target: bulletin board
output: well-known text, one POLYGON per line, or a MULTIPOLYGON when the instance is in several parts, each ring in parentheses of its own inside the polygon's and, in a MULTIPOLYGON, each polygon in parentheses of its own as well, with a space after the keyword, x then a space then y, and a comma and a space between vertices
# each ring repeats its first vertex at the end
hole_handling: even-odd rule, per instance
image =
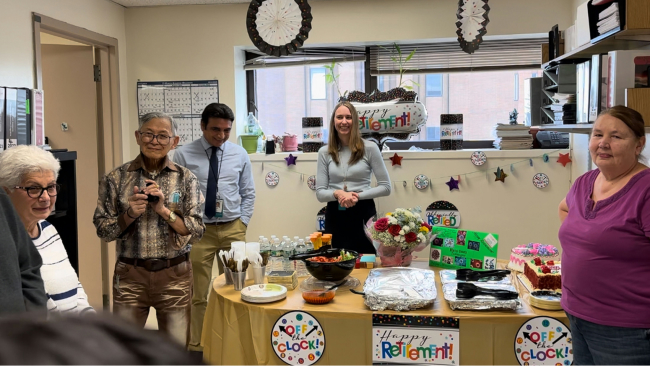
POLYGON ((172 116, 178 124, 179 146, 199 139, 202 135, 200 125, 201 113, 209 103, 219 103, 219 89, 217 80, 201 80, 199 81, 175 81, 153 82, 137 82, 137 101, 139 117, 151 112, 163 112, 172 116))

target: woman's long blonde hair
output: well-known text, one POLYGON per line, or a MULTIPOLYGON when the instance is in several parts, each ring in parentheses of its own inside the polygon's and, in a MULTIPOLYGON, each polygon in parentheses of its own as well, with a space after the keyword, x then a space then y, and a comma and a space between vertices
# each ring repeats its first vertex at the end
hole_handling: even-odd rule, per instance
POLYGON ((341 141, 335 128, 335 115, 338 108, 343 106, 349 109, 352 116, 352 124, 350 134, 349 147, 351 151, 351 155, 348 164, 351 165, 359 161, 363 158, 365 151, 365 146, 360 134, 358 114, 355 107, 349 101, 343 101, 338 103, 335 107, 330 120, 328 146, 328 152, 336 164, 339 165, 339 150, 342 145, 341 141))

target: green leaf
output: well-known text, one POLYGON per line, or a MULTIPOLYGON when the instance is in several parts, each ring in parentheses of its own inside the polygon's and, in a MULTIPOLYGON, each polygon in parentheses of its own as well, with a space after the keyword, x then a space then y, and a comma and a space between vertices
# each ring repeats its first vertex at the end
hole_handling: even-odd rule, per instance
POLYGON ((408 90, 413 90, 413 87, 412 86, 404 85, 403 87, 408 90))
POLYGON ((416 51, 416 49, 414 49, 408 56, 405 61, 406 62, 407 62, 412 58, 416 51))
POLYGON ((397 51, 398 55, 400 55, 400 59, 401 57, 401 50, 398 44, 394 43, 394 46, 397 51))
POLYGON ((326 83, 332 83, 334 82, 333 77, 331 74, 326 74, 325 77, 326 79, 326 83))
POLYGON ((420 87, 420 84, 414 81, 415 80, 410 80, 413 84, 419 87, 420 87))
POLYGON ((399 63, 398 59, 395 57, 391 56, 391 60, 395 63, 399 63))

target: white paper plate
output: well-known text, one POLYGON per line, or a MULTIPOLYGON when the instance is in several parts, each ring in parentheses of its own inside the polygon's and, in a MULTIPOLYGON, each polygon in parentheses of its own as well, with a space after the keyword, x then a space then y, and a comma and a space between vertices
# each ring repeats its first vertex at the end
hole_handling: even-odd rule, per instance
POLYGON ((268 303, 281 300, 286 298, 287 292, 287 288, 283 286, 275 284, 259 284, 246 287, 241 292, 241 296, 242 300, 249 302, 256 303, 268 303))

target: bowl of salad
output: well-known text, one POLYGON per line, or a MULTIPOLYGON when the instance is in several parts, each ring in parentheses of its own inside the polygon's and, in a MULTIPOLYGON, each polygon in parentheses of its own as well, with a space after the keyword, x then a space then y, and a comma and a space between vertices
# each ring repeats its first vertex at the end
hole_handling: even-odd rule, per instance
POLYGON ((355 267, 356 260, 359 256, 358 252, 332 248, 324 251, 315 251, 307 253, 311 256, 301 258, 304 262, 307 270, 312 276, 319 280, 326 281, 340 281, 349 275, 355 267))

